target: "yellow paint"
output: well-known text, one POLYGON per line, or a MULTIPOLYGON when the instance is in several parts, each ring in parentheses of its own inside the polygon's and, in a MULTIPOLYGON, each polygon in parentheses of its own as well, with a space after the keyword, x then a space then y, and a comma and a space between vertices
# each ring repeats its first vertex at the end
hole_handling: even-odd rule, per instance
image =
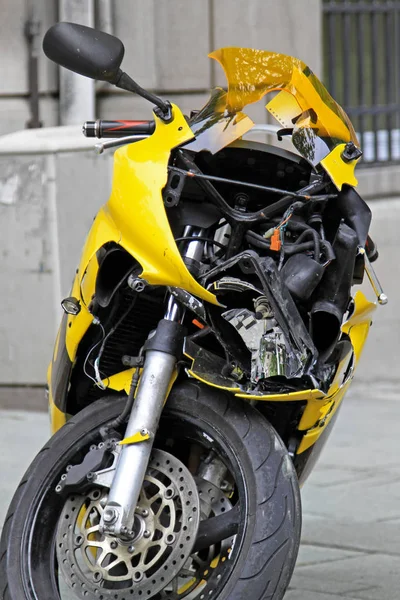
POLYGON ((220 555, 218 555, 218 556, 214 558, 212 562, 210 563, 210 567, 214 569, 218 566, 220 559, 220 555))
POLYGON ((124 390, 128 396, 130 390, 132 378, 137 368, 131 368, 113 375, 102 381, 104 385, 106 385, 107 389, 111 389, 119 392, 124 390))
MULTIPOLYGON (((156 117, 156 131, 148 138, 134 144, 124 146, 115 153, 113 185, 109 202, 99 210, 86 239, 79 266, 73 283, 71 295, 81 300, 81 310, 78 315, 69 315, 66 330, 65 339, 57 339, 55 351, 56 355, 60 343, 65 344, 69 358, 74 363, 79 344, 90 325, 93 319, 87 308, 94 292, 98 268, 96 253, 107 242, 115 242, 133 255, 143 269, 141 276, 150 283, 156 285, 180 287, 201 298, 214 304, 218 304, 216 296, 205 289, 194 279, 185 266, 174 240, 165 211, 162 196, 162 191, 167 181, 168 173, 167 167, 172 149, 192 139, 193 135, 183 115, 177 106, 173 106, 173 122, 167 124, 156 117)), ((108 387, 119 387, 120 383, 115 380, 108 387)), ((130 383, 120 388, 128 392, 127 387, 130 383)))
POLYGON ((99 266, 96 254, 94 254, 89 261, 82 278, 81 283, 81 297, 85 305, 88 306, 90 303, 95 290, 95 285, 98 272, 99 266))
POLYGON ((196 578, 194 577, 178 589, 178 595, 181 595, 191 588, 196 581, 196 578))
POLYGON ((98 268, 96 253, 106 242, 115 242, 125 249, 139 262, 143 269, 141 276, 151 284, 158 285, 180 287, 201 298, 214 304, 218 304, 216 296, 205 289, 192 277, 182 259, 173 237, 166 214, 162 197, 162 191, 167 181, 168 172, 167 168, 171 150, 175 147, 194 137, 178 107, 173 106, 174 120, 167 125, 156 117, 156 129, 152 136, 139 142, 124 146, 115 152, 113 184, 110 198, 107 204, 100 209, 88 234, 72 289, 71 295, 81 300, 82 309, 78 315, 69 315, 65 342, 70 360, 74 362, 78 345, 92 321, 92 317, 87 308, 95 289, 95 284, 98 268))
POLYGON ((139 431, 133 435, 126 438, 125 438, 118 443, 121 445, 125 445, 134 444, 150 439, 150 437, 149 433, 143 434, 139 431))
POLYGON ((198 283, 189 272, 181 257, 173 236, 163 204, 162 191, 167 181, 167 168, 171 149, 193 138, 193 134, 180 110, 173 105, 174 120, 167 124, 156 117, 156 128, 154 134, 141 142, 125 146, 116 151, 114 162, 114 172, 112 192, 107 207, 111 217, 121 235, 120 243, 141 265, 143 269, 141 276, 153 285, 172 286, 181 288, 213 304, 218 304, 215 295, 209 292, 198 283))
POLYGON ((341 156, 345 148, 346 144, 340 144, 333 149, 321 162, 321 164, 332 180, 336 187, 341 191, 343 184, 347 184, 351 186, 357 186, 358 182, 354 174, 355 168, 359 159, 348 162, 344 161, 341 156))
POLYGON ((94 273, 97 260, 95 254, 105 243, 112 241, 117 243, 120 239, 120 234, 112 220, 106 207, 102 207, 99 211, 88 234, 83 250, 78 270, 73 283, 71 295, 82 300, 81 305, 81 310, 78 315, 69 315, 65 343, 69 357, 72 362, 75 360, 77 348, 93 319, 93 317, 89 312, 85 303, 95 291, 94 287, 95 283, 94 273), (88 278, 87 283, 85 274, 92 257, 94 261, 89 269, 88 278), (81 296, 81 285, 83 279, 85 299, 81 296), (90 290, 90 284, 93 286, 90 290))
MULTIPOLYGON (((297 451, 298 455, 311 447, 318 439, 338 409, 352 381, 352 374, 341 386, 335 378, 328 392, 325 403, 321 406, 308 404, 298 429, 307 430, 297 451)), ((362 292, 358 291, 355 297, 355 307, 352 316, 342 325, 342 331, 349 335, 354 351, 355 366, 358 364, 368 333, 372 320, 372 315, 376 308, 376 304, 368 301, 362 292)))
POLYGON ((260 395, 262 396, 257 395, 241 393, 235 395, 239 397, 244 398, 251 400, 270 401, 283 401, 285 402, 290 401, 311 400, 324 398, 325 394, 321 390, 317 389, 307 389, 288 393, 280 394, 260 395))
POLYGON ((225 390, 230 392, 241 391, 241 390, 238 386, 237 388, 231 387, 227 387, 218 385, 208 380, 206 380, 201 377, 196 373, 191 370, 188 370, 188 372, 189 376, 194 378, 206 384, 211 387, 214 387, 218 389, 225 390))

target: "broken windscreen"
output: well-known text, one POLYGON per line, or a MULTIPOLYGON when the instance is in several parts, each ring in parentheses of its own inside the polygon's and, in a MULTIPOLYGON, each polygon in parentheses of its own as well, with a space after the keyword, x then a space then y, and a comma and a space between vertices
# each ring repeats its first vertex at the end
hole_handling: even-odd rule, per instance
POLYGON ((253 123, 242 111, 249 104, 256 102, 272 91, 276 93, 265 107, 291 135, 293 144, 301 155, 315 166, 338 146, 350 142, 360 147, 353 127, 346 113, 335 101, 312 71, 299 59, 282 54, 245 48, 223 48, 208 55, 219 62, 225 71, 228 84, 228 90, 215 89, 209 102, 191 121, 191 127, 197 139, 189 145, 195 150, 206 149, 215 152, 237 139, 251 129, 253 123))

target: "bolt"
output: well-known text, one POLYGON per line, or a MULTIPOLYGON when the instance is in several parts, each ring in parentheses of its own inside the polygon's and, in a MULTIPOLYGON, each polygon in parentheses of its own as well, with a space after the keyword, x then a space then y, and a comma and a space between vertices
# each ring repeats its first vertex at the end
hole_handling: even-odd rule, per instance
POLYGON ((101 572, 95 572, 93 575, 93 580, 96 582, 100 582, 102 580, 102 576, 101 572))
POLYGON ((66 468, 67 473, 68 472, 72 469, 72 465, 68 465, 66 468))
POLYGON ((59 493, 60 491, 61 493, 62 489, 61 485, 57 485, 55 489, 55 491, 59 493))
POLYGON ((128 552, 130 553, 134 553, 135 549, 136 548, 132 545, 128 546, 128 552))
POLYGON ((61 476, 61 480, 64 481, 65 481, 67 477, 68 476, 64 474, 61 476))
POLYGON ((115 509, 109 507, 104 510, 103 514, 103 518, 104 522, 109 524, 114 523, 117 519, 118 515, 115 509))
POLYGON ((175 491, 172 485, 171 487, 167 488, 164 493, 164 497, 167 499, 172 499, 175 495, 175 491))
POLYGON ((143 436, 145 436, 149 435, 149 432, 147 428, 143 428, 140 430, 140 434, 143 436))
POLYGON ((142 292, 145 288, 147 284, 145 280, 131 276, 128 279, 128 284, 131 289, 137 292, 142 292))
POLYGON ((173 534, 168 534, 166 538, 166 544, 168 545, 172 545, 175 541, 175 535, 173 534))
POLYGON ((116 540, 112 540, 114 541, 111 541, 110 545, 111 549, 116 549, 118 546, 118 542, 116 540))
POLYGON ((145 530, 143 534, 144 538, 149 538, 151 536, 151 532, 149 530, 145 530))
POLYGON ((91 480, 95 479, 95 474, 92 472, 88 472, 86 476, 86 477, 88 481, 93 481, 91 480))
POLYGON ((143 517, 147 517, 149 515, 149 511, 147 509, 143 509, 141 512, 141 513, 143 517))

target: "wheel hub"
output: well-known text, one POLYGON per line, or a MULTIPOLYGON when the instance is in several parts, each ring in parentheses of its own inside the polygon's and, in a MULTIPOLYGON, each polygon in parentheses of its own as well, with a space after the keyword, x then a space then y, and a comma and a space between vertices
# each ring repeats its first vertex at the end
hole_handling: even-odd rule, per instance
POLYGON ((95 487, 86 495, 73 494, 67 499, 60 518, 57 534, 57 557, 61 574, 78 598, 89 600, 108 599, 123 600, 128 597, 133 600, 156 594, 167 586, 184 566, 191 553, 198 529, 200 514, 200 503, 195 481, 188 470, 177 458, 161 450, 154 450, 139 499, 135 516, 134 537, 130 539, 117 538, 100 532, 100 521, 107 500, 106 491, 95 487))

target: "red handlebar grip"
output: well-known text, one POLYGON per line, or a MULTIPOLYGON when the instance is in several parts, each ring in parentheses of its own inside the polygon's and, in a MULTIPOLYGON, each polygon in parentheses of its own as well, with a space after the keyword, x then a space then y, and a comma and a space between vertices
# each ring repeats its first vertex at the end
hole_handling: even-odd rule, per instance
POLYGON ((113 121, 105 120, 98 120, 96 121, 86 121, 83 127, 83 132, 86 137, 109 138, 115 138, 133 135, 150 135, 154 132, 155 124, 152 120, 147 121, 129 120, 117 120, 113 121))

